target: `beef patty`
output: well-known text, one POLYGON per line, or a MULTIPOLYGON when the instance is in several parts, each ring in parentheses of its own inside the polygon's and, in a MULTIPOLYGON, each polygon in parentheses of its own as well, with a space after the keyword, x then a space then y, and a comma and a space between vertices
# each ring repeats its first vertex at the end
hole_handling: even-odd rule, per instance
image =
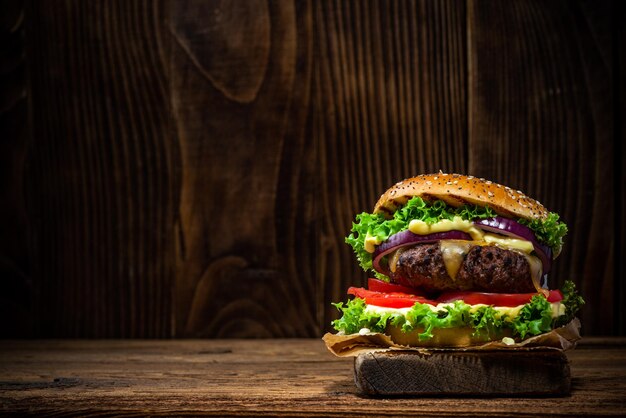
POLYGON ((422 288, 428 291, 469 290, 500 293, 527 293, 534 292, 535 288, 532 282, 529 263, 523 254, 493 246, 474 246, 469 249, 462 262, 455 278, 451 278, 446 268, 442 252, 439 243, 418 245, 405 251, 399 256, 395 271, 391 278, 395 282, 422 288))

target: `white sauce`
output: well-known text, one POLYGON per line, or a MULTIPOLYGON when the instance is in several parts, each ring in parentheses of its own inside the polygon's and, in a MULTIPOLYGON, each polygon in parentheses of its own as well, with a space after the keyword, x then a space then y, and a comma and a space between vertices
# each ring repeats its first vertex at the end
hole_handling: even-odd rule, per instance
MULTIPOLYGON (((366 312, 382 314, 389 313, 397 313, 405 315, 409 312, 411 308, 394 308, 382 307, 368 304, 365 308, 366 312)), ((494 306, 493 308, 502 315, 507 314, 509 318, 513 318, 517 316, 524 305, 519 305, 515 307, 502 307, 494 306)), ((551 302, 552 312, 552 317, 555 318, 561 315, 565 314, 565 306, 560 303, 562 302, 551 302)), ((452 303, 441 303, 435 306, 427 304, 426 305, 434 312, 445 310, 445 307, 455 305, 452 303)), ((489 305, 481 304, 477 304, 472 306, 471 304, 470 313, 476 312, 479 308, 489 305)))
POLYGON ((503 339, 502 337, 502 342, 507 345, 511 345, 515 343, 515 340, 512 338, 508 337, 504 337, 503 339))
POLYGON ((361 330, 360 328, 359 334, 362 335, 366 335, 371 333, 371 330, 367 328, 362 328, 361 330))

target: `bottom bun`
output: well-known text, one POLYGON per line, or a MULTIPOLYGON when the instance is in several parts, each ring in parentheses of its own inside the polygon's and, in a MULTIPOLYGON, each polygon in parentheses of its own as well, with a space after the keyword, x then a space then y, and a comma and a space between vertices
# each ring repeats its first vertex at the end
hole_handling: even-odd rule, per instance
POLYGON ((403 332, 400 327, 388 325, 385 332, 396 344, 417 347, 465 347, 483 344, 492 341, 499 341, 506 337, 512 337, 512 330, 505 330, 497 335, 493 333, 489 334, 483 333, 478 336, 473 335, 475 330, 469 327, 455 328, 439 328, 431 330, 433 337, 419 341, 419 335, 424 330, 414 330, 410 332, 403 332))

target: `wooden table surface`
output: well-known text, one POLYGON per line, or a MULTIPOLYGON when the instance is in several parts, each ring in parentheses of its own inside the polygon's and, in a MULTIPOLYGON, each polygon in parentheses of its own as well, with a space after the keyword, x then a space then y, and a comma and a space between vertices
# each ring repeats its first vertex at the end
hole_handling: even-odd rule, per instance
POLYGON ((3 341, 0 345, 0 414, 13 414, 98 415, 250 415, 359 416, 372 413, 388 416, 427 415, 443 416, 562 415, 626 415, 626 338, 586 338, 575 350, 568 352, 573 380, 572 396, 557 398, 461 398, 383 399, 362 397, 357 394, 352 375, 352 359, 339 359, 328 352, 320 339, 265 340, 93 340, 3 341))

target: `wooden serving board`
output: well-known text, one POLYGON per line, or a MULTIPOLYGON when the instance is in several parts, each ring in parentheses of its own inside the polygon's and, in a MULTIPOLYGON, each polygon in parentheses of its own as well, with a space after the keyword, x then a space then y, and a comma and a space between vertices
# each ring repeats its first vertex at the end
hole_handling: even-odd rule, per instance
POLYGON ((354 376, 356 385, 362 394, 377 396, 444 396, 448 395, 511 396, 558 396, 569 395, 571 386, 570 367, 567 358, 563 352, 558 350, 530 350, 526 351, 450 351, 416 352, 400 351, 365 353, 356 357, 354 363, 354 376))

